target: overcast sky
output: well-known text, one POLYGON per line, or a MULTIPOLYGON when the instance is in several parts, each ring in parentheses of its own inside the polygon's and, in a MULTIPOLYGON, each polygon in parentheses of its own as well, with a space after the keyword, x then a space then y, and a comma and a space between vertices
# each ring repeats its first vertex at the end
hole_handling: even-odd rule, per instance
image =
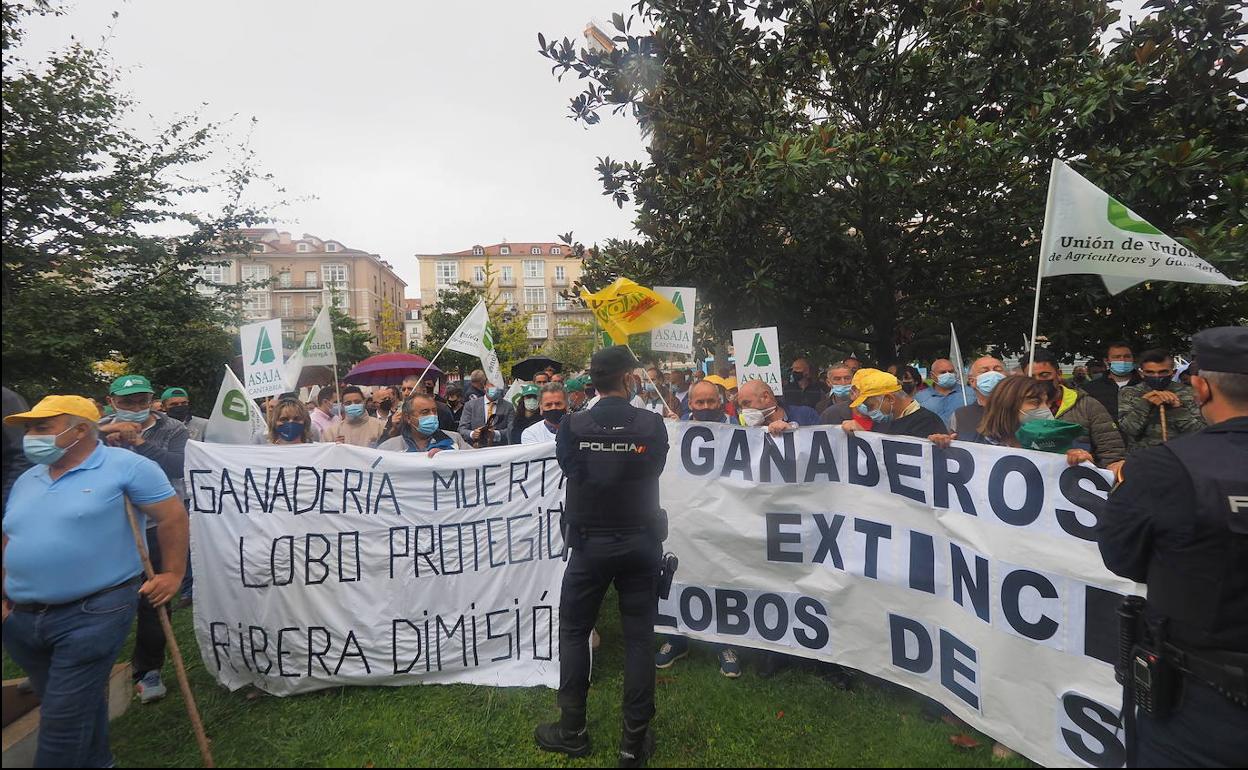
MULTIPOLYGON (((575 78, 558 84, 537 48, 536 35, 579 37, 590 18, 605 26, 613 12, 627 13, 631 0, 496 0, 475 3, 375 1, 356 3, 314 0, 78 0, 64 16, 29 19, 23 55, 29 60, 66 45, 73 36, 96 48, 102 43, 122 70, 122 87, 136 99, 147 126, 159 126, 178 114, 199 111, 208 119, 223 120, 236 115, 234 138, 244 138, 251 116, 259 120, 249 140, 261 163, 292 196, 309 197, 283 210, 280 228, 334 239, 389 259, 416 297, 418 276, 414 254, 460 250, 478 243, 550 241, 569 229, 584 243, 631 235, 632 208, 620 209, 602 193, 594 168, 598 155, 631 161, 645 155, 635 122, 615 115, 588 129, 568 118, 567 99, 578 91, 575 78)), ((1137 14, 1144 0, 1127 0, 1125 6, 1137 14)))

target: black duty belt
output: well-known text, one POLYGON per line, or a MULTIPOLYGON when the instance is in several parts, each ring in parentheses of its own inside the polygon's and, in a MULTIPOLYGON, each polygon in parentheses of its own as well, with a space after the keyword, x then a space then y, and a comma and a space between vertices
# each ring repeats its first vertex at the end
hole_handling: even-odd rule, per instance
POLYGON ((142 583, 142 575, 138 575, 123 582, 67 602, 55 604, 33 603, 13 603, 12 608, 14 612, 41 613, 50 610, 54 610, 75 605, 112 591, 134 585, 142 583))
POLYGON ((1166 651, 1182 672, 1205 683, 1240 705, 1248 707, 1248 653, 1216 650, 1189 650, 1167 644, 1166 651))

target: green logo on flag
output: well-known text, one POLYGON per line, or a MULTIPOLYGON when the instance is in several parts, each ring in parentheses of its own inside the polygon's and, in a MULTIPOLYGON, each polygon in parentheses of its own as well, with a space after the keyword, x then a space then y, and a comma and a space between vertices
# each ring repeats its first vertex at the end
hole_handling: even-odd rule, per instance
POLYGON ((752 366, 765 367, 770 366, 772 362, 762 338, 761 333, 756 333, 751 348, 747 361, 746 366, 752 366))
POLYGON ((1123 230, 1136 233, 1154 235, 1162 235, 1161 231, 1142 220, 1133 218, 1131 213, 1126 206, 1112 197, 1108 197, 1107 218, 1111 225, 1123 230))
POLYGON ((483 330, 482 343, 484 348, 488 351, 494 351, 494 344, 491 331, 489 329, 487 325, 483 330))
POLYGON ((249 407, 246 399, 244 395, 240 390, 235 389, 229 391, 223 399, 221 406, 221 412, 224 417, 241 422, 249 422, 250 416, 249 407))
POLYGON ((268 336, 266 327, 261 327, 260 334, 258 338, 255 352, 249 365, 254 365, 258 362, 262 364, 268 364, 273 362, 277 359, 268 336))
POLYGON ((683 306, 683 300, 680 292, 678 291, 673 294, 672 302, 680 312, 680 316, 676 320, 671 323, 675 324, 686 324, 685 310, 683 306))

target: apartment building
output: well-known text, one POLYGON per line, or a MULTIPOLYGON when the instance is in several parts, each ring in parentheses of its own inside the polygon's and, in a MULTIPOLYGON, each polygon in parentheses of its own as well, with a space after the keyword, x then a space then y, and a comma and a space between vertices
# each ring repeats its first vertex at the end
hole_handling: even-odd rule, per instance
POLYGON ((504 243, 477 245, 459 252, 439 254, 418 254, 421 299, 425 313, 436 304, 439 292, 464 281, 475 287, 484 288, 487 282, 487 267, 493 274, 493 290, 506 307, 513 311, 531 314, 528 323, 530 343, 536 348, 555 338, 584 335, 582 324, 592 323, 592 316, 580 303, 561 297, 581 275, 581 261, 569 255, 570 248, 563 244, 546 242, 504 243))
POLYGON ((405 349, 424 344, 425 331, 422 313, 422 300, 418 298, 404 298, 404 343, 405 349))
POLYGON ((378 255, 349 247, 337 240, 328 240, 306 233, 298 240, 289 233, 272 228, 248 228, 239 232, 250 244, 251 253, 232 255, 229 264, 204 267, 201 274, 210 282, 222 285, 268 281, 245 293, 243 309, 246 322, 278 318, 282 320, 284 344, 289 348, 299 343, 323 306, 336 296, 340 309, 366 328, 375 339, 380 338, 382 315, 388 311, 396 324, 404 318, 405 282, 396 275, 392 266, 378 255))

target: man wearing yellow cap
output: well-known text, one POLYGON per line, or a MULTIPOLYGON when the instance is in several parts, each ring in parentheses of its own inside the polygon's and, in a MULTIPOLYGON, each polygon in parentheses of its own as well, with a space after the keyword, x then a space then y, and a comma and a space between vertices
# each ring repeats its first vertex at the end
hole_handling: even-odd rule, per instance
POLYGON ((8 653, 27 673, 42 706, 35 765, 39 767, 108 767, 114 762, 108 747, 107 679, 132 623, 140 594, 159 607, 177 595, 184 571, 189 533, 186 508, 158 464, 136 453, 99 442, 98 409, 90 400, 76 396, 47 396, 31 410, 5 417, 4 424, 24 426, 23 452, 33 465, 13 485, 4 516, 3 644, 8 653), (165 554, 164 571, 146 582, 125 508, 126 498, 157 523, 159 539, 165 554))
MULTIPOLYGON (((850 406, 872 420, 872 431, 894 435, 903 435, 924 438, 935 433, 947 432, 945 424, 937 414, 925 408, 903 391, 900 381, 893 375, 876 369, 864 368, 857 371, 853 377, 852 386, 856 396, 850 406)), ((842 422, 842 427, 847 433, 863 429, 859 423, 852 419, 842 422)))

